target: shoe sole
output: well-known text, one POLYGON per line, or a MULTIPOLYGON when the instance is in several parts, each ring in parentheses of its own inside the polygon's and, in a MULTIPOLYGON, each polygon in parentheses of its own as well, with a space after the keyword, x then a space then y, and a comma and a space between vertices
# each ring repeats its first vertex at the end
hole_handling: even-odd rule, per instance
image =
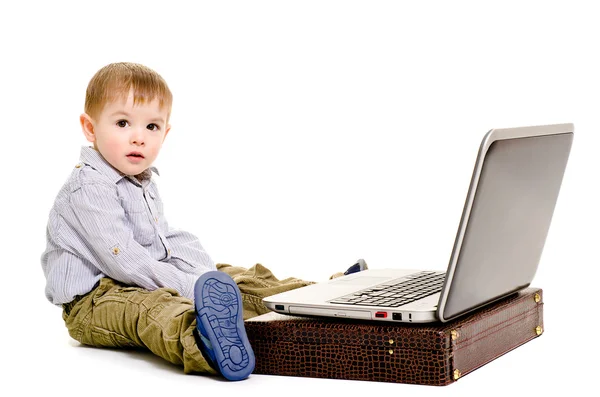
POLYGON ((243 318, 243 306, 241 296, 238 288, 234 281, 224 272, 212 271, 202 275, 196 283, 195 290, 196 312, 198 327, 201 333, 208 337, 212 345, 216 360, 216 364, 224 377, 230 380, 241 380, 247 378, 254 371, 255 361, 254 354, 246 334, 243 318))

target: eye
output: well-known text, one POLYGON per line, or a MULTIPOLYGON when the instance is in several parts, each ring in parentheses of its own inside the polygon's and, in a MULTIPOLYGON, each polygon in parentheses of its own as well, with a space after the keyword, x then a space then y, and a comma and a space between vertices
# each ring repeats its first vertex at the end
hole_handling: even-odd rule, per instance
POLYGON ((147 125, 147 129, 151 130, 152 131, 156 131, 160 129, 159 126, 153 123, 147 125))
POLYGON ((121 120, 117 121, 116 125, 122 128, 125 128, 128 124, 129 123, 125 120, 121 120))

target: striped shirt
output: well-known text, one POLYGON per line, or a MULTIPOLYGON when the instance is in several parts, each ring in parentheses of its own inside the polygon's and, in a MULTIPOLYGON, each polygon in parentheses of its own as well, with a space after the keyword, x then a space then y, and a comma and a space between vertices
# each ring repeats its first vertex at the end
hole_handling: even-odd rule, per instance
POLYGON ((99 152, 90 147, 82 147, 80 160, 61 189, 50 212, 47 228, 47 246, 41 258, 42 267, 47 281, 45 292, 47 299, 56 304, 68 303, 78 295, 83 295, 95 288, 101 278, 109 277, 129 285, 137 286, 150 290, 162 287, 175 289, 183 296, 193 299, 194 284, 200 274, 217 268, 196 237, 190 233, 169 227, 163 213, 163 206, 156 185, 151 178, 152 172, 159 173, 155 168, 147 169, 140 180, 135 177, 123 175, 106 162, 99 152))

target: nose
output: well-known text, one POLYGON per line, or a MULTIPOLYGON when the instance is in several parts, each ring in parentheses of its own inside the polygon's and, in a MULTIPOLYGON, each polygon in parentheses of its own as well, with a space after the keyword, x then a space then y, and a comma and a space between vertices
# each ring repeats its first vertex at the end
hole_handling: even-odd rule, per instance
POLYGON ((143 146, 144 146, 145 142, 144 133, 144 129, 137 128, 133 128, 131 134, 130 139, 130 143, 134 145, 143 146))

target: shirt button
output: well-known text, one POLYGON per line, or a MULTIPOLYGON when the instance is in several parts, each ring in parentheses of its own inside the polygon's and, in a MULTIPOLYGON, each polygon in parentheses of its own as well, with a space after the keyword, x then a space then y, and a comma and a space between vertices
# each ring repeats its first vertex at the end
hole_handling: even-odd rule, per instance
POLYGON ((158 217, 155 217, 155 220, 158 224, 158 217))
POLYGON ((171 255, 171 251, 172 253, 171 249, 168 249, 168 255, 171 255))
POLYGON ((120 252, 119 248, 118 247, 114 247, 113 250, 112 249, 114 255, 118 255, 120 252))
POLYGON ((81 168, 82 166, 82 164, 78 164, 74 167, 77 168, 81 168))

